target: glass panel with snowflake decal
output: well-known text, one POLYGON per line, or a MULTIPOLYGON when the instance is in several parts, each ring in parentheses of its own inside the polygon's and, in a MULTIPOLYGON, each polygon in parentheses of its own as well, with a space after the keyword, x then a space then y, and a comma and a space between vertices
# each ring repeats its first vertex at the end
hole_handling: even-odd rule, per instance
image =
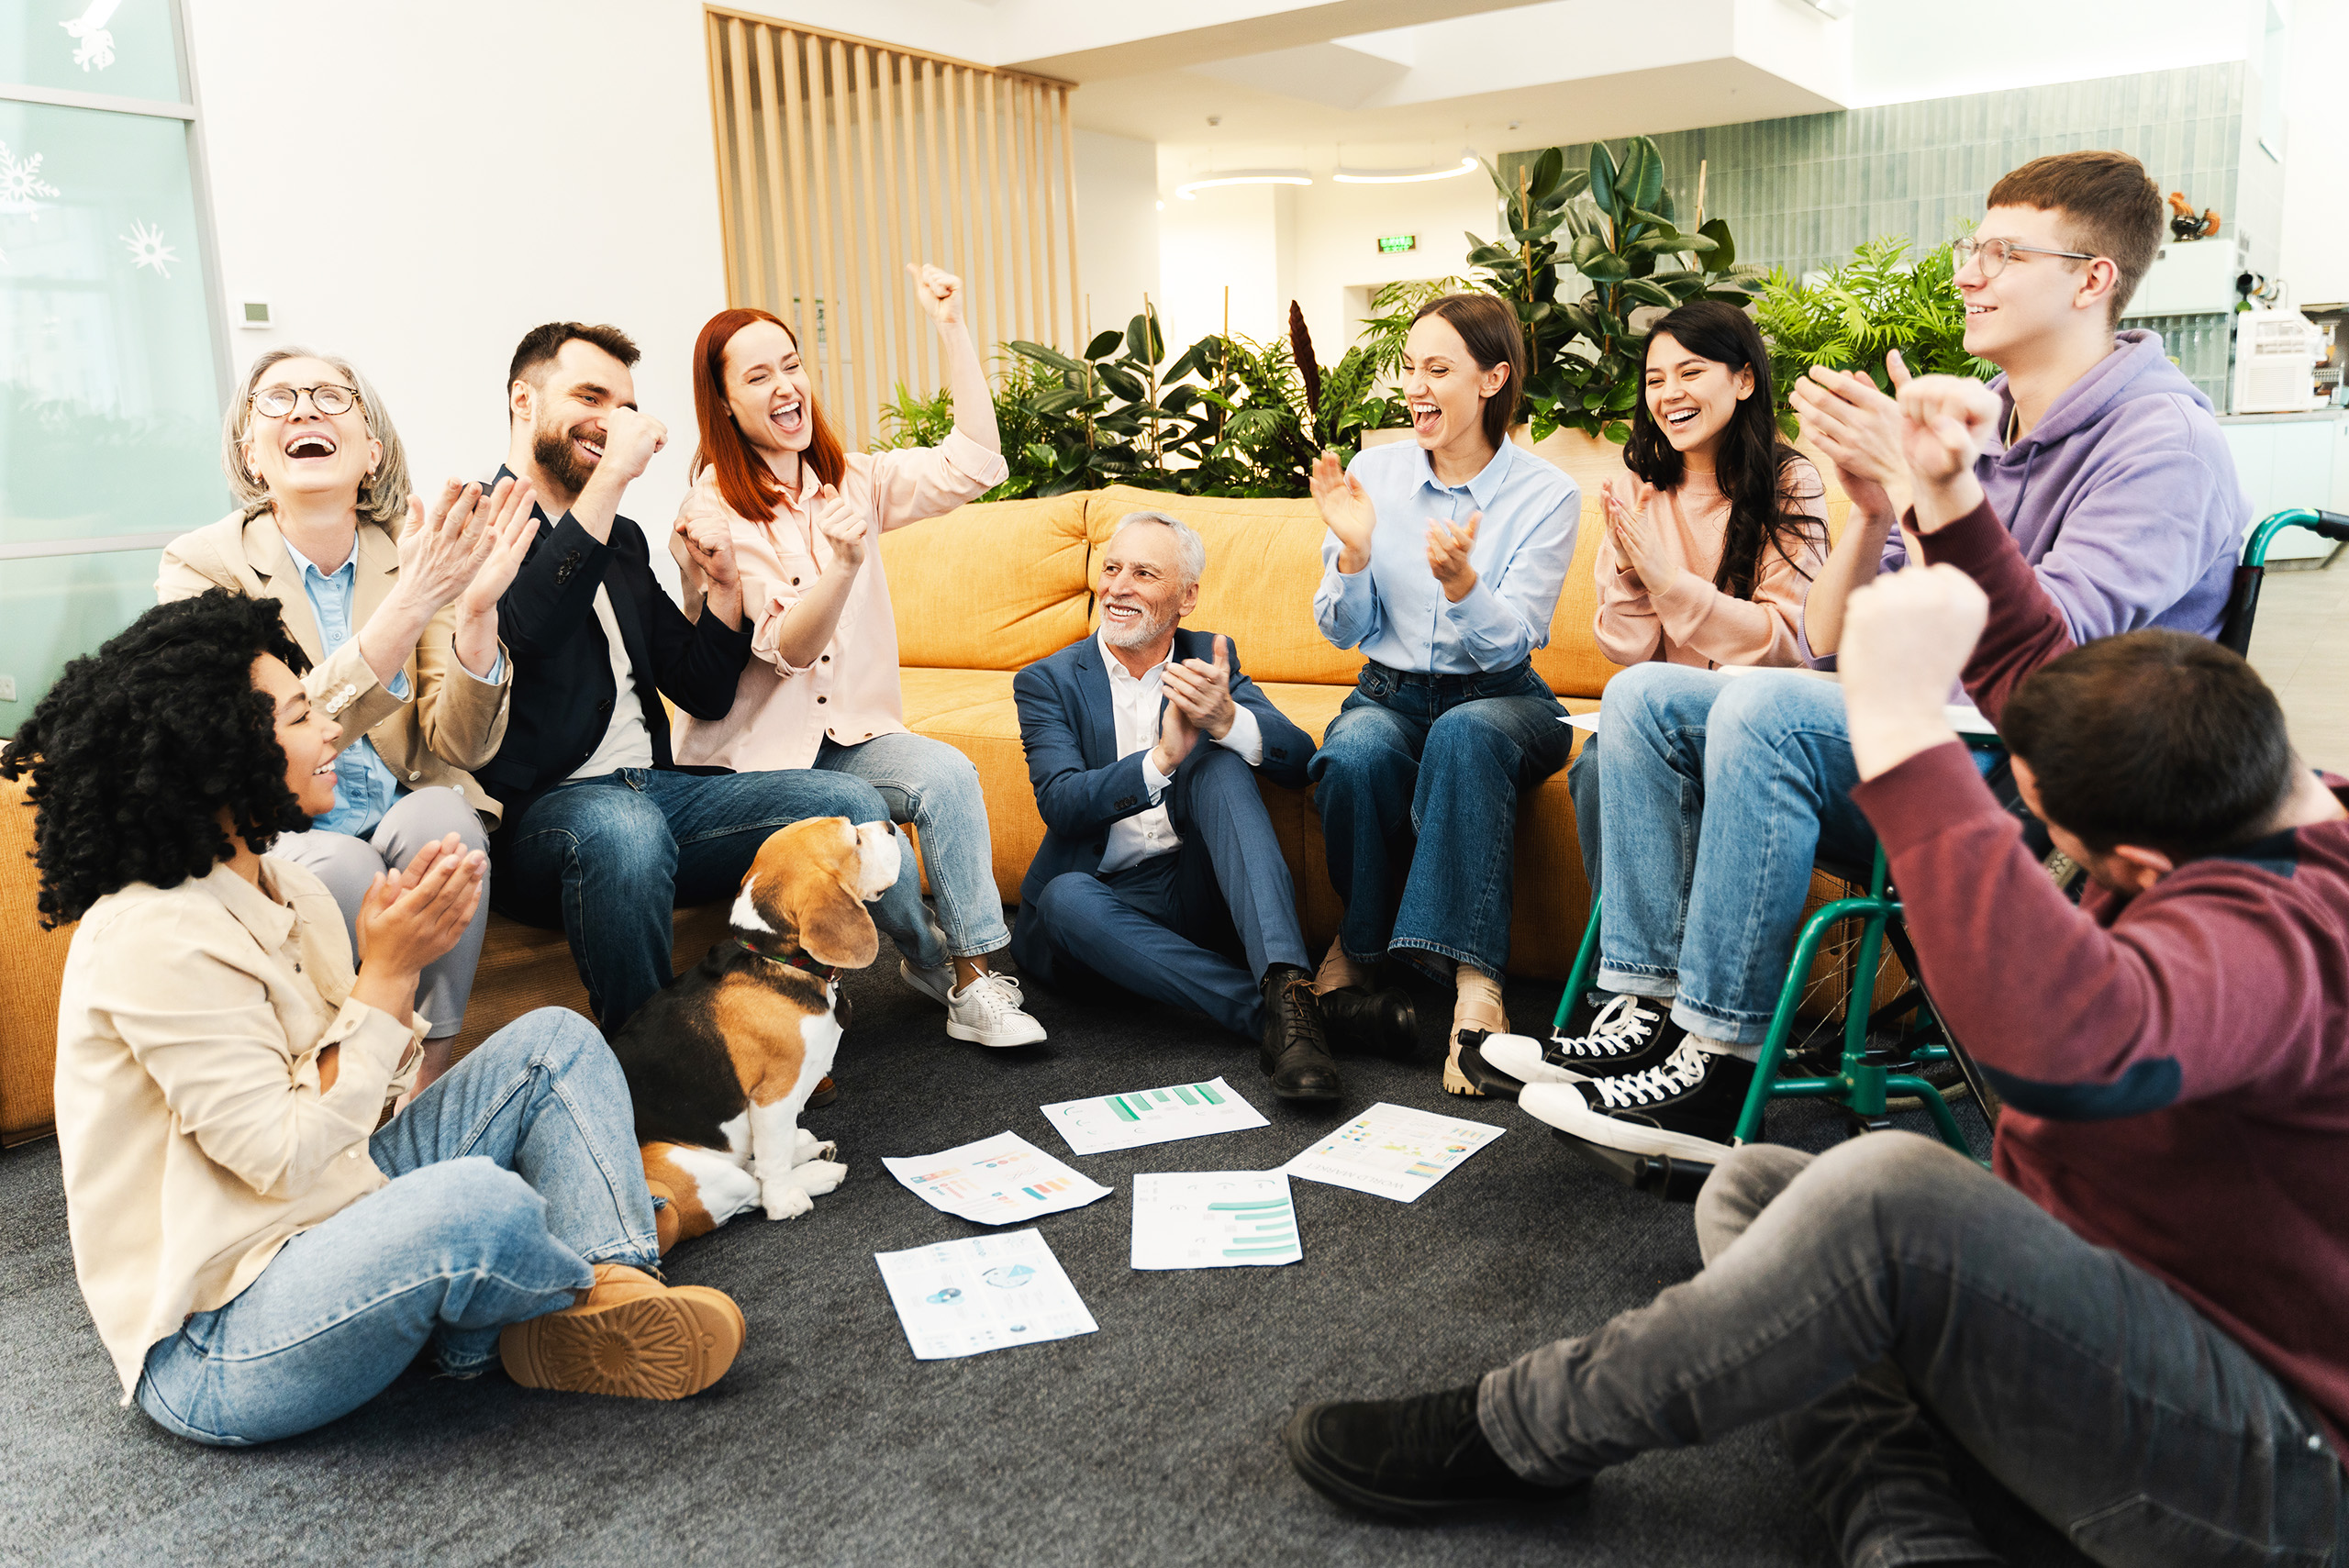
POLYGON ((11 0, 0 7, 0 83, 173 103, 187 102, 170 0, 11 0))

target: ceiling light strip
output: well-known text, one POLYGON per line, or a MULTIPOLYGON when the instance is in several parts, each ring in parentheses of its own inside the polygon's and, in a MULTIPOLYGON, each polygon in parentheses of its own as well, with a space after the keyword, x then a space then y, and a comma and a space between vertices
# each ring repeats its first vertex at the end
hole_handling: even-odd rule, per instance
POLYGON ((1194 180, 1178 185, 1174 193, 1180 199, 1194 200, 1196 191, 1224 186, 1275 184, 1308 187, 1314 183, 1309 173, 1303 169, 1261 169, 1237 171, 1194 180))
POLYGON ((1378 170, 1338 168, 1332 177, 1338 183, 1371 184, 1421 183, 1454 178, 1479 168, 1479 160, 1472 153, 1464 153, 1456 164, 1419 170, 1378 170))

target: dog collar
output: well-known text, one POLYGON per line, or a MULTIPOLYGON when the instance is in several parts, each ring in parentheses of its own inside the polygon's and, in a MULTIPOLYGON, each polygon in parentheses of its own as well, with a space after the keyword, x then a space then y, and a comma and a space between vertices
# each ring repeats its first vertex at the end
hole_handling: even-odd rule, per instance
POLYGON ((767 962, 798 969, 829 983, 837 983, 841 971, 835 966, 823 965, 802 952, 786 955, 779 955, 762 951, 738 937, 737 944, 742 951, 767 962))

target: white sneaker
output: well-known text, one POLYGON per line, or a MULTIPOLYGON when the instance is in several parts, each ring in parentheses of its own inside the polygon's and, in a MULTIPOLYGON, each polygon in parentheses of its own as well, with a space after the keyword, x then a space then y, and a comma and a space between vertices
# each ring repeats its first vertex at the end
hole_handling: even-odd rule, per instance
POLYGON ((901 980, 911 988, 943 1006, 951 1006, 951 994, 953 988, 953 970, 951 962, 935 968, 921 968, 912 965, 909 960, 901 958, 899 969, 901 980))
POLYGON ((999 1049, 1036 1043, 1047 1039, 1043 1026, 1024 1012, 1019 981, 990 972, 981 973, 959 992, 950 990, 945 997, 949 1017, 946 1029, 952 1038, 999 1049))

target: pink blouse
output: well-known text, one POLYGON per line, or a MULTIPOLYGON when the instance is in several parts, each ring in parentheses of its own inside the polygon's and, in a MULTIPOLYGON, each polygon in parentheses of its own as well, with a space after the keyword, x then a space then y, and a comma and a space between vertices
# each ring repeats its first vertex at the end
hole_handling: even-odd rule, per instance
POLYGON ((1804 602, 1828 552, 1824 489, 1814 465, 1798 457, 1780 473, 1784 501, 1820 523, 1813 538, 1783 552, 1774 544, 1765 544, 1752 600, 1735 598, 1714 585, 1731 508, 1711 473, 1689 473, 1676 490, 1659 497, 1662 547, 1685 571, 1664 593, 1651 595, 1635 574, 1619 570, 1611 538, 1602 538, 1594 560, 1599 602, 1594 628, 1601 650, 1620 666, 1653 661, 1706 668, 1722 665, 1794 666, 1805 662, 1799 634, 1804 602))
POLYGON ((743 582, 744 612, 752 623, 754 657, 740 677, 734 704, 724 719, 711 722, 679 712, 674 740, 675 760, 682 765, 719 766, 745 772, 811 766, 824 738, 850 746, 881 734, 905 732, 894 615, 878 545, 880 533, 944 513, 978 496, 1008 473, 1006 461, 957 430, 937 447, 849 453, 839 490, 844 503, 866 518, 867 549, 830 640, 811 666, 793 667, 777 651, 784 623, 834 559, 830 542, 813 523, 818 479, 805 471, 798 493, 785 496, 772 523, 733 517, 730 530, 743 582))

